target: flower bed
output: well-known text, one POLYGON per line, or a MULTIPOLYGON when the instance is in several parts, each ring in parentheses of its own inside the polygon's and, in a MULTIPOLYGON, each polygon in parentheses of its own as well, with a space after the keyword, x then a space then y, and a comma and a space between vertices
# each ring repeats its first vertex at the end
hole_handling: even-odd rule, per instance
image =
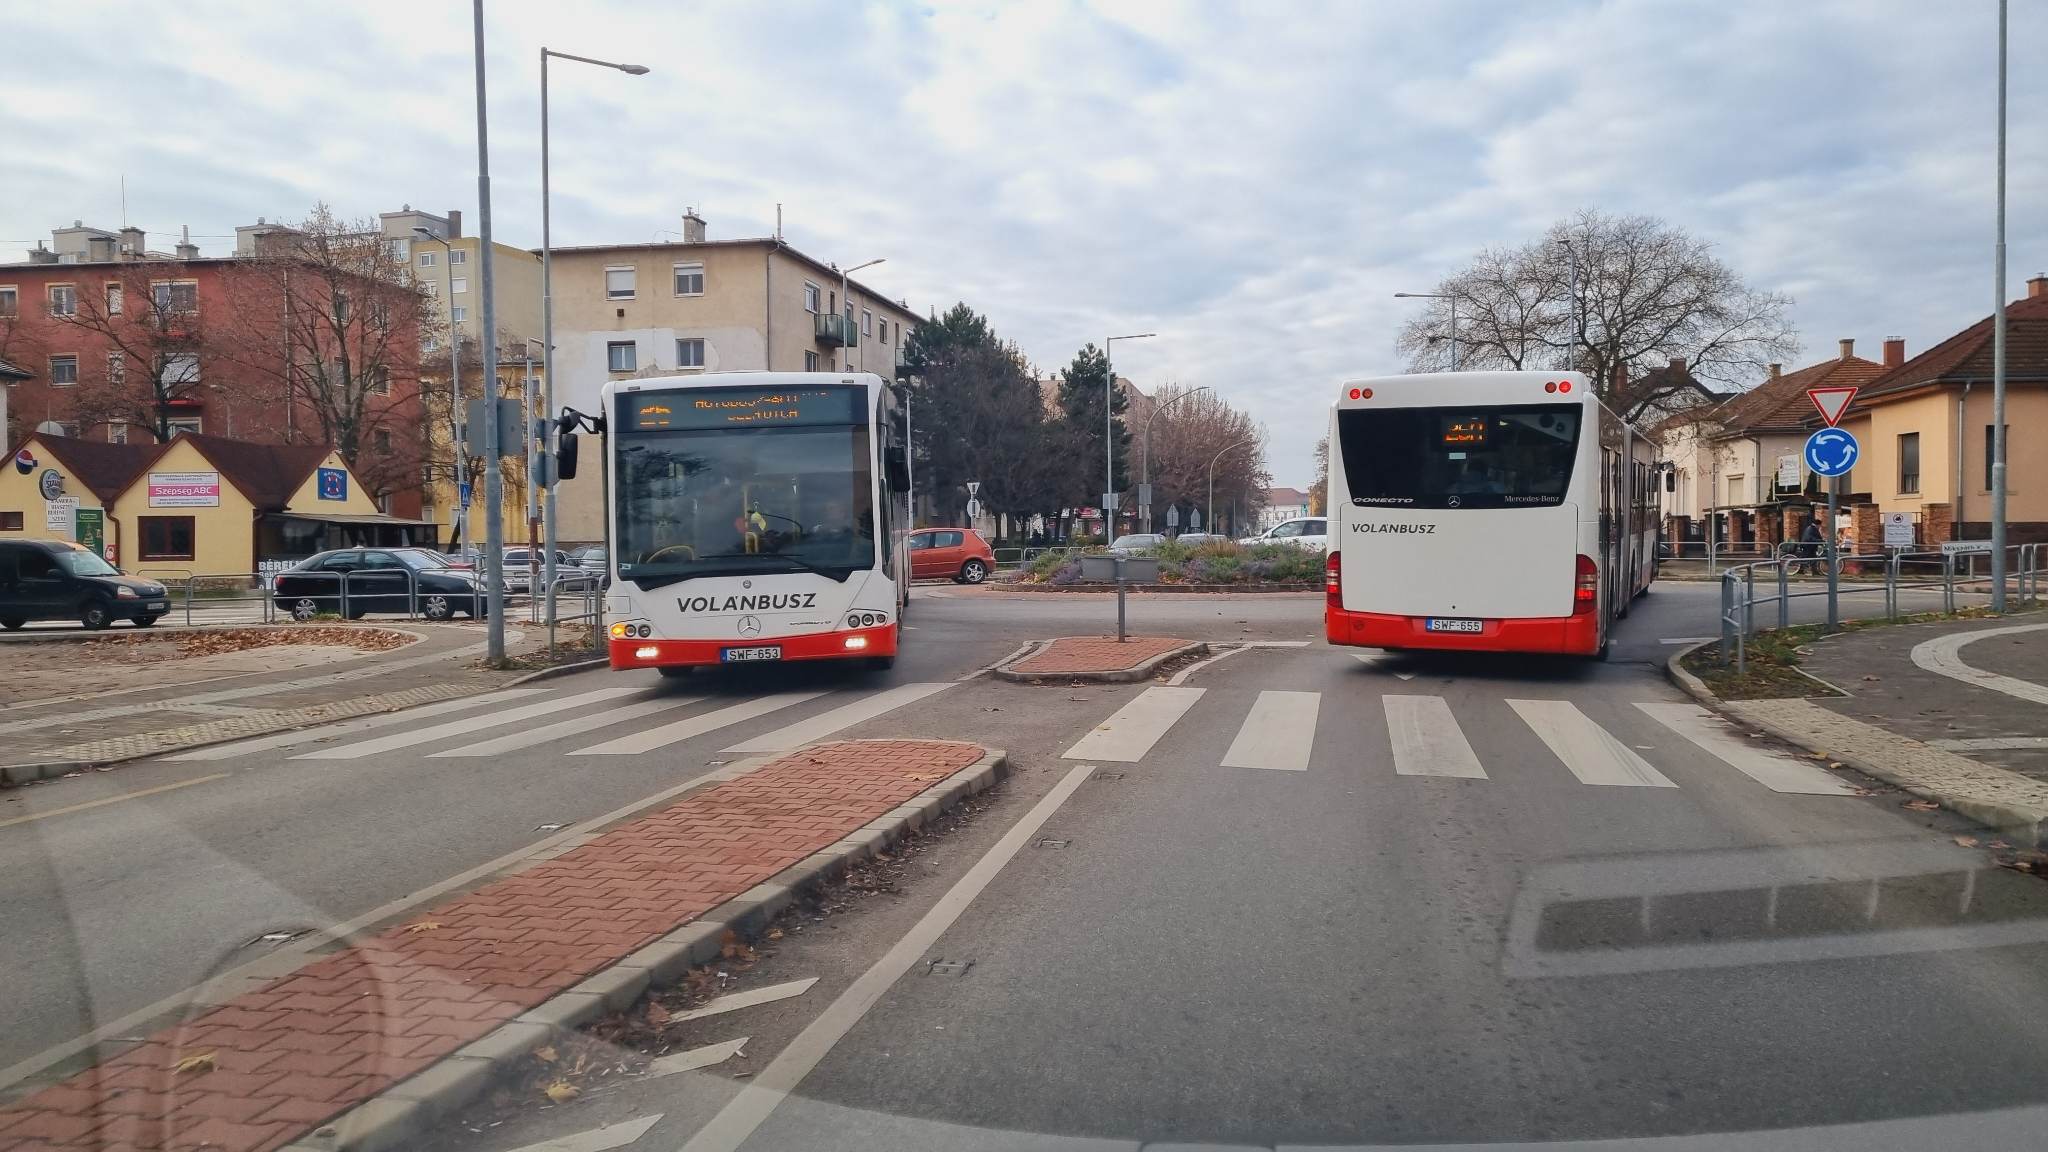
MULTIPOLYGON (((1160 585, 1223 588, 1280 584, 1298 587, 1318 587, 1323 576, 1323 552, 1281 544, 1242 545, 1230 542, 1214 542, 1186 547, 1170 540, 1151 552, 1159 560, 1160 585)), ((1100 547, 1043 553, 1019 574, 1018 584, 1070 587, 1081 583, 1081 555, 1104 553, 1100 547)))

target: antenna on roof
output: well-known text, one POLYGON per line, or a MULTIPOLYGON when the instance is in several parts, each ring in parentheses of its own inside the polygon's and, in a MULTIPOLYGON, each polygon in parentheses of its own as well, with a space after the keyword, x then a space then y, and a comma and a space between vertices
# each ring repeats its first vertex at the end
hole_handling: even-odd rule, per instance
POLYGON ((783 206, 779 201, 776 205, 776 223, 774 237, 779 244, 783 239, 783 206))

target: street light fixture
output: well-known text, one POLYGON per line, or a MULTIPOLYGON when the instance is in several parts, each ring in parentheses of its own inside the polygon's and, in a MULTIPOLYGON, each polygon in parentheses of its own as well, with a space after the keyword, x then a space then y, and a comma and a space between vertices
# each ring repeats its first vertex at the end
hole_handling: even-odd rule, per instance
POLYGON ((1205 522, 1209 531, 1214 533, 1215 527, 1213 501, 1214 491, 1214 470, 1217 462, 1226 454, 1238 448, 1257 443, 1258 436, 1249 436, 1236 441, 1217 452, 1212 458, 1208 470, 1207 515, 1205 522))
MULTIPOLYGON (((848 277, 853 272, 881 264, 886 262, 886 258, 876 258, 841 271, 840 301, 845 310, 843 322, 848 330, 842 333, 841 358, 844 359, 843 353, 848 341, 853 339, 852 333, 853 321, 853 306, 848 287, 848 277)), ((849 367, 842 362, 841 369, 846 371, 849 367)))
POLYGON ((1420 298, 1445 300, 1449 302, 1450 324, 1450 370, 1454 372, 1458 370, 1458 351, 1456 298, 1455 294, 1395 292, 1393 297, 1404 299, 1420 298))
POLYGON ((449 240, 422 226, 414 226, 412 231, 422 238, 440 244, 449 255, 444 259, 447 290, 444 305, 448 311, 448 327, 450 346, 450 380, 451 410, 450 414, 451 452, 454 462, 457 504, 451 526, 454 530, 456 547, 460 550, 467 542, 467 503, 463 496, 467 487, 466 470, 466 455, 461 435, 463 417, 459 370, 459 354, 460 334, 453 317, 452 286, 452 245, 449 240))
MULTIPOLYGON (((1141 470, 1140 489, 1149 498, 1149 435, 1150 425, 1167 407, 1197 393, 1213 391, 1209 386, 1203 385, 1178 393, 1161 402, 1157 403, 1141 429, 1141 470)), ((1151 503, 1149 499, 1141 499, 1140 506, 1143 522, 1140 531, 1149 534, 1152 530, 1151 503)))
MULTIPOLYGON (((613 62, 555 51, 543 46, 540 51, 540 80, 543 248, 543 422, 540 457, 545 460, 544 577, 547 587, 553 587, 556 576, 557 527, 555 458, 555 407, 552 326, 549 121, 548 104, 548 62, 551 57, 612 69, 633 76, 647 75, 650 69, 638 64, 613 62)), ((552 637, 555 619, 553 598, 549 596, 546 621, 552 637)), ((483 256, 488 261, 488 249, 483 256)))
POLYGON ((1105 385, 1105 480, 1103 492, 1103 520, 1105 541, 1114 535, 1114 510, 1111 506, 1115 498, 1113 459, 1113 399, 1115 378, 1110 348, 1116 340, 1135 340, 1155 337, 1156 333, 1146 333, 1106 337, 1104 350, 1106 374, 1105 385))

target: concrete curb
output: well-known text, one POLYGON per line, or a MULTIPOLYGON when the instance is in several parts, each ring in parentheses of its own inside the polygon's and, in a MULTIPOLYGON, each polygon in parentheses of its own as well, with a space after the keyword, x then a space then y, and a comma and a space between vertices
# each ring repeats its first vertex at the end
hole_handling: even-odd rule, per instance
POLYGON ((1667 678, 1704 706, 1736 724, 1756 728, 1785 743, 1834 760, 1868 776, 1893 785, 1913 795, 1934 802, 1988 828, 2039 847, 2048 839, 2048 814, 2029 806, 2005 804, 1952 794, 1903 777, 1859 755, 1834 748, 1813 735, 1767 717, 1730 714, 1725 703, 1698 678, 1679 665, 1684 657, 1719 641, 1706 641, 1685 647, 1665 661, 1667 678))
POLYGON ((607 667, 609 663, 608 658, 596 658, 589 660, 539 669, 523 674, 501 687, 510 688, 607 667))
POLYGON ((997 677, 1014 682, 1031 683, 1051 680, 1108 683, 1129 683, 1149 679, 1154 671, 1168 662, 1188 656, 1207 654, 1210 644, 1200 641, 1192 642, 1152 657, 1131 668, 1097 671, 1057 672, 1050 671, 1024 672, 1015 670, 1013 666, 1035 657, 1054 641, 1049 639, 1021 657, 1015 657, 990 670, 997 677))
MULTIPOLYGON (((982 757, 879 818, 505 1024, 282 1148, 281 1152, 385 1152, 417 1146, 433 1124, 481 1096, 495 1080, 511 1075, 530 1050, 563 1031, 572 1031, 634 1004, 651 987, 675 982, 691 968, 717 958, 728 930, 745 939, 759 934, 802 890, 837 879, 852 865, 868 860, 970 795, 984 791, 1009 774, 1007 752, 984 748, 982 757)), ((789 754, 782 752, 760 758, 761 764, 789 754)))
MULTIPOLYGON (((1254 585, 1218 584, 1163 584, 1127 585, 1127 595, 1179 594, 1184 595, 1220 594, 1269 595, 1314 593, 1320 595, 1325 591, 1323 584, 1304 582, 1254 585)), ((983 586, 995 591, 1033 595, 1115 595, 1115 584, 1082 584, 1058 586, 992 582, 983 586)))

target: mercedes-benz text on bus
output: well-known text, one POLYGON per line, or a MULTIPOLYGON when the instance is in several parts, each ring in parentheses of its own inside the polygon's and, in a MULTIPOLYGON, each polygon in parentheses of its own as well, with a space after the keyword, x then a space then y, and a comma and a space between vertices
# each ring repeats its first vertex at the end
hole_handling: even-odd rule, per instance
POLYGON ((874 374, 742 373, 615 381, 602 390, 609 419, 609 513, 613 582, 605 603, 611 667, 678 669, 706 665, 851 658, 886 667, 896 655, 909 575, 899 545, 909 483, 905 421, 893 387, 874 374))
POLYGON ((1330 534, 1326 565, 1326 635, 1330 643, 1385 648, 1605 655, 1611 623, 1655 577, 1657 467, 1652 443, 1603 406, 1583 374, 1551 372, 1470 372, 1401 376, 1346 383, 1333 407, 1328 501, 1330 534))

